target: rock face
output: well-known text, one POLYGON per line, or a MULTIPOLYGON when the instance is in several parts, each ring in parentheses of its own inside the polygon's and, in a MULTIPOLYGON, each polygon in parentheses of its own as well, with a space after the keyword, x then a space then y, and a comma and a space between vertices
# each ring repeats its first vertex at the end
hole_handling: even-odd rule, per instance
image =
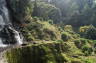
POLYGON ((7 44, 13 44, 17 43, 18 44, 22 44, 22 40, 19 32, 15 30, 13 26, 12 25, 10 18, 9 13, 7 6, 7 4, 6 0, 0 0, 0 47, 5 47, 9 45, 7 44))
POLYGON ((22 44, 23 39, 21 35, 20 37, 20 33, 13 28, 9 26, 7 26, 2 29, 4 30, 1 30, 1 36, 3 45, 4 44, 22 44), (21 38, 22 38, 22 39, 21 40, 21 38))
MULTIPOLYGON (((8 25, 11 24, 10 19, 9 19, 9 13, 7 8, 6 0, 0 0, 0 46, 4 47, 7 46, 3 44, 3 41, 5 41, 5 40, 3 40, 2 36, 5 36, 6 34, 4 34, 2 35, 2 31, 5 28, 5 25, 8 25)), ((7 33, 7 31, 5 33, 7 33)), ((8 35, 8 34, 7 35, 8 35)))

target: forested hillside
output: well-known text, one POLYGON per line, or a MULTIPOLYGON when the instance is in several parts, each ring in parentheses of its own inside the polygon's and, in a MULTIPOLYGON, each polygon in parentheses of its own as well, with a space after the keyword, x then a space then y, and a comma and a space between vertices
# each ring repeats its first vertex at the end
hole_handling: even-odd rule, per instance
MULTIPOLYGON (((40 1, 44 1, 56 7, 60 10, 60 15, 61 17, 62 15, 61 19, 59 19, 59 22, 57 22, 58 20, 56 21, 55 19, 55 23, 58 23, 56 24, 63 22, 65 24, 69 24, 77 27, 78 25, 78 27, 81 26, 93 24, 95 27, 96 21, 95 23, 95 18, 96 10, 95 12, 96 8, 95 10, 96 6, 96 1, 94 0, 65 0, 67 1, 63 0, 58 1, 60 0, 52 0, 48 1, 44 0, 40 0, 40 1)), ((55 17, 59 16, 58 14, 56 15, 55 16, 55 17)), ((43 9, 42 10, 43 12, 43 9)), ((53 20, 54 22, 54 19, 53 20)))
POLYGON ((0 3, 2 3, 0 9, 0 63, 96 63, 96 21, 95 22, 96 18, 96 0, 2 0, 0 3), (5 1, 6 5, 4 3, 5 1))

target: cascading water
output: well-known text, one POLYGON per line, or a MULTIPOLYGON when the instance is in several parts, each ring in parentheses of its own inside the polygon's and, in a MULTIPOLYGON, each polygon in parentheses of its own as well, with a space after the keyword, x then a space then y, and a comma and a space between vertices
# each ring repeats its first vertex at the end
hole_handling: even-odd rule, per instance
MULTIPOLYGON (((9 23, 9 17, 8 10, 6 6, 6 1, 4 0, 0 0, 0 31, 5 27, 3 26, 9 23)), ((0 47, 6 47, 8 45, 4 45, 1 37, 0 38, 0 47)))
POLYGON ((19 32, 12 28, 9 24, 11 24, 12 25, 9 18, 9 13, 8 13, 8 10, 6 5, 6 0, 0 0, 0 47, 5 47, 8 46, 8 44, 10 44, 10 39, 12 43, 12 40, 15 40, 17 44, 22 44, 23 39, 21 39, 19 32), (11 36, 12 34, 10 34, 10 30, 11 30, 11 33, 13 33, 14 34, 14 36, 11 36), (4 44, 5 41, 7 43, 6 45, 4 44), (2 35, 2 30, 4 30, 2 35), (6 27, 6 25, 8 26, 6 27), (14 38, 14 39, 11 39, 14 38), (6 39, 6 38, 8 38, 6 39), (4 33, 5 33, 5 34, 4 33), (8 40, 9 40, 9 41, 8 40), (8 42, 7 41, 8 41, 8 42))
POLYGON ((18 31, 17 32, 14 28, 10 27, 8 28, 13 32, 14 36, 14 37, 16 40, 17 44, 23 44, 23 38, 18 31))
POLYGON ((6 6, 6 1, 4 0, 0 0, 0 25, 3 26, 11 23, 9 19, 9 15, 8 10, 6 6))

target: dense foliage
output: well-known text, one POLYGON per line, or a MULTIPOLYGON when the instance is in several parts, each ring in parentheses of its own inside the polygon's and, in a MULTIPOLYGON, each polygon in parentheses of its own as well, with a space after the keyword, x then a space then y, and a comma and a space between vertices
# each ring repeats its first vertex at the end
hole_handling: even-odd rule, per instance
MULTIPOLYGON (((63 23, 72 25, 78 27, 84 25, 88 25, 93 24, 95 27, 96 21, 95 23, 96 17, 95 19, 96 14, 95 16, 96 13, 95 9, 96 11, 96 0, 59 0, 61 1, 57 0, 50 0, 50 4, 54 5, 58 8, 60 9, 62 16, 62 21, 63 23)), ((43 1, 47 2, 48 4, 48 1, 42 0, 43 1)))
POLYGON ((54 23, 59 23, 61 19, 61 14, 60 9, 56 7, 53 5, 42 2, 37 2, 39 3, 35 3, 34 6, 32 15, 35 16, 39 16, 37 17, 41 18, 45 20, 49 20, 49 19, 53 20, 54 23))
MULTIPOLYGON (((96 62, 95 58, 96 52, 96 26, 95 28, 96 21, 95 23, 96 17, 95 19, 96 15, 96 4, 95 0, 56 0, 50 0, 50 2, 46 0, 37 0, 33 1, 27 0, 7 0, 10 2, 7 2, 11 15, 12 13, 13 24, 17 25, 19 24, 19 30, 22 34, 24 37, 25 43, 27 44, 23 44, 21 47, 12 49, 6 52, 5 54, 8 62, 11 63, 50 63, 94 63, 96 62), (21 23, 17 23, 18 22, 19 22, 21 23)), ((14 27, 16 27, 15 25, 14 27)))

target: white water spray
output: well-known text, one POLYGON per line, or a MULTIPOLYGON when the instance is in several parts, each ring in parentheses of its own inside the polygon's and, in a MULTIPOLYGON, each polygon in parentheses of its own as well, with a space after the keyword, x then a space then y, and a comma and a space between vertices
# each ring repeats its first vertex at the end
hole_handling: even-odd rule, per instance
MULTIPOLYGON (((22 44, 23 42, 23 38, 20 37, 23 37, 19 35, 21 34, 13 28, 11 27, 9 25, 10 24, 11 24, 9 17, 9 13, 7 7, 6 8, 7 4, 6 6, 6 0, 0 0, 0 32, 5 28, 7 27, 5 27, 7 24, 9 27, 6 28, 8 28, 7 32, 10 32, 8 31, 11 30, 11 32, 15 35, 13 37, 15 38, 10 40, 14 40, 15 39, 16 40, 16 44, 22 44)), ((5 42, 9 44, 7 45, 3 44, 2 35, 0 37, 0 47, 6 47, 11 43, 5 42)), ((7 33, 9 38, 10 36, 11 38, 10 34, 11 33, 7 33)), ((1 34, 2 34, 2 33, 1 32, 1 34)), ((6 39, 5 38, 5 40, 6 40, 6 39)))
POLYGON ((8 28, 13 31, 14 35, 15 38, 18 45, 23 44, 23 38, 18 31, 17 31, 11 27, 8 28))

